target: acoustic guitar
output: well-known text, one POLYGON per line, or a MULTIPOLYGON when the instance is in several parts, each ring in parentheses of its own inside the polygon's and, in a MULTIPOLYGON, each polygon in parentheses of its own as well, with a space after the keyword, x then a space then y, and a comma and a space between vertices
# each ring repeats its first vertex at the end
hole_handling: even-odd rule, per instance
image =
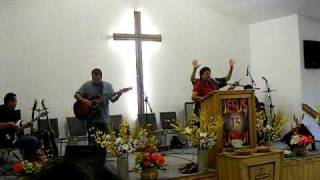
POLYGON ((76 118, 80 120, 85 120, 96 112, 100 110, 101 110, 101 105, 104 100, 109 100, 109 99, 117 94, 122 92, 123 93, 127 92, 130 90, 132 90, 132 87, 127 87, 129 88, 124 88, 110 95, 105 96, 107 97, 96 96, 91 99, 91 103, 92 103, 91 107, 89 107, 85 104, 80 101, 76 101, 74 104, 73 108, 74 112, 76 118))

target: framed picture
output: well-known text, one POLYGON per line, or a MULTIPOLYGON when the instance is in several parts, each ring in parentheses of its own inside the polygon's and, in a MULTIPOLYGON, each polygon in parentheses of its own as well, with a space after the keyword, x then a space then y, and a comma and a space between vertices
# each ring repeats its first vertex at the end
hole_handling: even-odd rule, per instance
POLYGON ((249 104, 249 99, 247 98, 224 98, 222 99, 221 100, 221 116, 224 122, 223 125, 223 146, 224 148, 233 147, 239 147, 246 146, 250 145, 250 132, 249 111, 250 113, 249 104))
POLYGON ((213 117, 221 117, 223 124, 223 128, 218 136, 216 148, 221 149, 229 148, 233 147, 256 146, 256 134, 255 111, 255 98, 253 90, 237 90, 235 91, 216 91, 210 96, 201 102, 201 112, 205 113, 209 113, 213 117))

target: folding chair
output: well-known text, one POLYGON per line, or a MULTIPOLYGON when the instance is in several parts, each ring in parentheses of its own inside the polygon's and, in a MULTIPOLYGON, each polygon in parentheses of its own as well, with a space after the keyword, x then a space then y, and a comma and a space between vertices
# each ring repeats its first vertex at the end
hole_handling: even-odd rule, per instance
MULTIPOLYGON (((78 120, 77 118, 73 117, 67 117, 67 125, 68 141, 75 142, 77 142, 76 143, 80 141, 81 142, 85 141, 87 145, 88 136, 87 127, 87 126, 85 121, 78 120)), ((68 143, 69 145, 69 142, 68 143)))
POLYGON ((40 119, 38 122, 38 129, 41 131, 46 130, 50 130, 49 126, 49 122, 52 129, 54 132, 55 138, 59 138, 60 136, 58 124, 58 119, 56 118, 49 118, 48 121, 49 121, 48 123, 46 119, 40 119))
POLYGON ((160 112, 160 120, 163 131, 164 129, 165 137, 164 144, 165 149, 172 146, 171 145, 171 140, 174 135, 178 135, 177 133, 171 125, 172 124, 177 122, 176 112, 160 112), (169 144, 170 142, 169 146, 167 143, 167 135, 169 135, 170 139, 169 144))
POLYGON ((110 130, 115 130, 117 134, 119 133, 120 129, 120 125, 123 119, 123 116, 120 114, 116 115, 110 115, 109 118, 110 126, 109 124, 110 130))
POLYGON ((152 132, 157 130, 157 125, 155 113, 149 113, 147 114, 138 114, 138 122, 140 127, 145 128, 150 128, 150 129, 152 132))
POLYGON ((162 137, 165 136, 165 131, 162 130, 157 128, 157 126, 156 117, 154 113, 151 113, 147 114, 138 114, 138 122, 140 127, 149 129, 159 140, 159 142, 158 149, 161 150, 162 148, 162 137))
POLYGON ((194 114, 195 102, 185 102, 184 106, 185 118, 185 122, 189 121, 187 120, 189 119, 193 116, 191 115, 194 114))
POLYGON ((48 121, 45 119, 40 119, 38 122, 38 127, 39 131, 43 131, 50 130, 49 124, 47 123, 50 123, 50 125, 54 133, 56 143, 59 144, 59 156, 61 156, 62 152, 62 147, 63 143, 67 143, 68 142, 68 138, 66 137, 60 137, 60 134, 58 122, 58 118, 49 118, 48 121))

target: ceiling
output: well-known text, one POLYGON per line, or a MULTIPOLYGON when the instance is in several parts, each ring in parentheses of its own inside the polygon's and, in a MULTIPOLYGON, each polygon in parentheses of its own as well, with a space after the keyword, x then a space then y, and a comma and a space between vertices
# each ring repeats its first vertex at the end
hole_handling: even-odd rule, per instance
POLYGON ((219 13, 235 18, 247 23, 254 23, 271 19, 290 15, 294 14, 298 14, 304 16, 320 21, 320 0, 204 0, 203 4, 208 7, 219 13))

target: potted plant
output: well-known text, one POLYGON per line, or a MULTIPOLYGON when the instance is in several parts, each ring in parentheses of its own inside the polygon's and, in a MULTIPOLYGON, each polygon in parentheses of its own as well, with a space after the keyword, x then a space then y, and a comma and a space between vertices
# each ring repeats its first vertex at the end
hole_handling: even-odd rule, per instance
POLYGON ((145 135, 145 130, 143 129, 134 129, 130 131, 128 123, 126 121, 122 121, 120 125, 120 131, 118 135, 117 135, 116 131, 112 131, 111 134, 107 134, 100 131, 96 131, 94 135, 95 140, 102 148, 106 150, 109 155, 117 158, 117 166, 118 174, 121 178, 122 179, 128 179, 128 157, 129 153, 132 153, 136 151, 137 147, 139 147, 141 143, 141 136, 142 138, 144 133, 145 135))
POLYGON ((278 138, 282 129, 286 123, 287 123, 288 119, 281 110, 278 110, 274 115, 268 114, 268 115, 263 111, 257 112, 256 115, 256 127, 258 138, 258 144, 261 145, 265 145, 270 146, 270 143, 274 142, 276 138, 278 138), (267 120, 264 118, 268 117, 267 120))
POLYGON ((165 170, 164 166, 165 164, 165 158, 163 154, 157 153, 155 152, 154 148, 148 148, 142 151, 136 152, 135 161, 135 167, 136 171, 140 171, 141 178, 142 180, 146 180, 157 179, 158 175, 158 170, 165 170))
POLYGON ((201 172, 206 172, 208 169, 208 150, 212 148, 215 145, 219 132, 222 128, 222 121, 221 117, 217 116, 219 117, 214 118, 205 113, 204 113, 199 116, 198 118, 196 115, 192 115, 190 119, 188 121, 186 126, 182 128, 182 125, 178 123, 172 124, 176 131, 186 137, 192 145, 193 147, 197 148, 198 152, 198 171, 201 172))
POLYGON ((306 156, 307 152, 307 145, 313 143, 313 139, 312 136, 300 135, 296 134, 298 135, 293 135, 290 141, 290 143, 292 147, 292 151, 296 153, 297 156, 306 156))

